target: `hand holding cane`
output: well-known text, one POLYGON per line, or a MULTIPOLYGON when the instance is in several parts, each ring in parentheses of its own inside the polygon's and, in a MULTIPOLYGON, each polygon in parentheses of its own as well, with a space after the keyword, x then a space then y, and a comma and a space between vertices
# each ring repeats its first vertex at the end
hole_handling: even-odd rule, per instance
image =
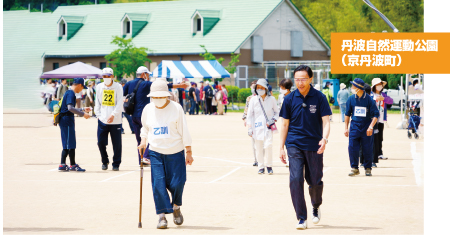
POLYGON ((139 151, 140 159, 140 196, 139 213, 139 221, 138 228, 142 228, 141 218, 142 212, 142 194, 143 176, 143 162, 144 148, 139 148, 138 151, 139 151))

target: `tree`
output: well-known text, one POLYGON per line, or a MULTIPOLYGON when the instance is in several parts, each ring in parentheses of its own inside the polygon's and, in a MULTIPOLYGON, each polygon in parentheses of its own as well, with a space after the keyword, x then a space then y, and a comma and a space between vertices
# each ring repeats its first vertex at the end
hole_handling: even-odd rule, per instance
POLYGON ((236 72, 236 68, 235 64, 239 62, 239 60, 240 54, 237 54, 231 53, 231 59, 227 66, 225 68, 230 74, 234 74, 236 72))
POLYGON ((208 52, 205 46, 206 45, 201 45, 199 46, 203 48, 205 52, 204 53, 200 53, 199 56, 203 57, 206 60, 216 60, 221 64, 224 60, 224 58, 220 57, 222 58, 216 59, 216 58, 213 54, 208 52))
POLYGON ((113 65, 114 69, 114 74, 117 78, 121 78, 124 76, 131 76, 135 77, 137 68, 141 66, 145 66, 146 61, 147 62, 151 63, 151 60, 147 58, 147 54, 150 50, 148 48, 142 47, 136 48, 132 42, 132 39, 125 39, 118 36, 114 36, 111 43, 116 45, 120 48, 115 50, 108 55, 105 56, 105 58, 109 63, 113 65))

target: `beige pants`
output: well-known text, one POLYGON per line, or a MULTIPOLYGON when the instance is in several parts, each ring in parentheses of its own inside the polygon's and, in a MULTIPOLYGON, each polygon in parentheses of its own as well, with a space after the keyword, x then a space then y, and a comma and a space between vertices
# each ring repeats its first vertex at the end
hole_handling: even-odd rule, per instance
POLYGON ((262 169, 266 167, 272 167, 273 163, 272 154, 272 144, 267 145, 264 149, 264 140, 254 140, 255 144, 255 150, 258 163, 258 169, 262 169))

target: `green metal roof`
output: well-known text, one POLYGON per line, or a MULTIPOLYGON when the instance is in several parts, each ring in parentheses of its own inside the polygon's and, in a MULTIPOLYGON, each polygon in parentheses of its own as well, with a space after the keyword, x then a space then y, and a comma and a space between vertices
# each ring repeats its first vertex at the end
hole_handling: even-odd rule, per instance
POLYGON ((208 34, 219 21, 220 19, 221 11, 219 10, 199 10, 195 11, 198 12, 203 19, 203 35, 204 35, 208 34))
POLYGON ((128 17, 132 23, 132 36, 133 38, 139 34, 142 29, 146 26, 150 17, 150 14, 132 13, 126 13, 123 17, 121 21, 126 17, 128 17))
POLYGON ((83 24, 85 17, 83 16, 72 16, 64 15, 59 18, 58 23, 62 20, 64 20, 67 26, 67 40, 70 40, 78 31, 83 25, 83 24))

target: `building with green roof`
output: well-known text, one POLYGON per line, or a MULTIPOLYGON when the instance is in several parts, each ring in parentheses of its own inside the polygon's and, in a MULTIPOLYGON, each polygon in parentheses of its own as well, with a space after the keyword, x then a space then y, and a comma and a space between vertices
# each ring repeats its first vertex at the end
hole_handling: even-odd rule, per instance
POLYGON ((112 4, 68 6, 60 6, 52 13, 31 13, 27 11, 5 11, 3 19, 4 29, 4 107, 30 108, 36 106, 36 91, 39 87, 38 78, 41 73, 78 61, 84 62, 100 68, 107 66, 104 56, 117 49, 111 42, 114 35, 133 39, 133 43, 138 47, 146 47, 153 51, 147 56, 153 61, 148 66, 151 71, 163 60, 198 60, 203 59, 198 55, 204 51, 199 45, 203 45, 216 56, 224 58, 223 66, 229 63, 231 53, 241 53, 239 65, 251 66, 284 61, 330 61, 330 48, 290 0, 184 0, 180 1, 147 2, 112 4), (17 94, 18 90, 27 92, 17 94))

